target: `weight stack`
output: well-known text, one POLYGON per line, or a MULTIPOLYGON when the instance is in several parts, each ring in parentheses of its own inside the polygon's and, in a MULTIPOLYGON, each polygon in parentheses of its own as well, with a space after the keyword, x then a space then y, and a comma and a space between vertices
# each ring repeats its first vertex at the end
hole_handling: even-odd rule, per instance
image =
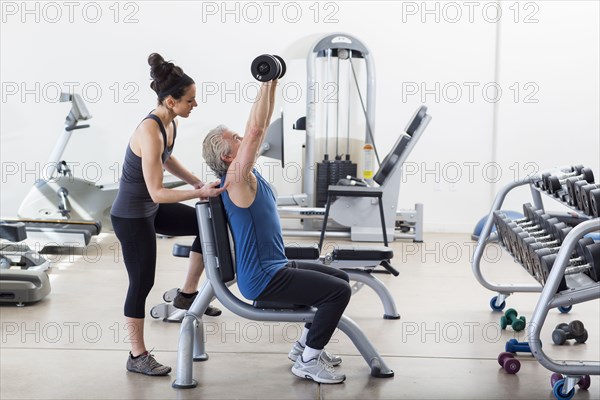
POLYGON ((317 181, 316 186, 316 207, 325 207, 327 202, 328 188, 329 185, 335 185, 341 179, 346 178, 347 175, 356 176, 357 172, 357 164, 353 163, 349 160, 324 160, 317 164, 317 172, 316 177, 317 181))

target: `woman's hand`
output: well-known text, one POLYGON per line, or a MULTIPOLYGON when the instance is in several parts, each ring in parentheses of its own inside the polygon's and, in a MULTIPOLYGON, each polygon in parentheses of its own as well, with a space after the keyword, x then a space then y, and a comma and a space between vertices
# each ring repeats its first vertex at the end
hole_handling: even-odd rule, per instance
POLYGON ((203 184, 197 191, 201 200, 206 200, 210 197, 215 197, 219 195, 226 190, 227 182, 221 189, 219 186, 221 181, 218 178, 216 181, 209 183, 203 184))

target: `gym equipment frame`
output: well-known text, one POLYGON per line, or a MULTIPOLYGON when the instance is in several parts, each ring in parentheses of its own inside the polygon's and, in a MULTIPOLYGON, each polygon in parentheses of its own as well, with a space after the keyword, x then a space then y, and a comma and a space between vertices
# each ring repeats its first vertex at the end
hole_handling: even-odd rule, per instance
MULTIPOLYGON (((315 312, 313 308, 289 309, 260 309, 242 301, 231 292, 228 287, 235 283, 235 266, 232 257, 225 211, 220 196, 196 205, 197 215, 200 231, 207 278, 190 309, 185 315, 181 326, 176 369, 176 378, 172 385, 175 388, 193 388, 198 384, 193 378, 193 361, 203 361, 208 359, 205 349, 203 326, 201 317, 211 301, 215 297, 228 309, 235 314, 244 318, 257 321, 308 322, 312 321, 315 312)), ((393 377, 394 373, 388 366, 356 323, 344 315, 340 320, 338 328, 350 338, 365 360, 370 369, 371 376, 383 378, 393 377)))
MULTIPOLYGON (((278 197, 278 204, 281 218, 302 219, 303 230, 284 230, 284 235, 311 237, 318 236, 325 213, 325 208, 318 203, 319 197, 327 197, 327 194, 319 194, 316 171, 321 164, 316 164, 316 140, 318 105, 323 104, 318 99, 317 59, 327 58, 327 68, 332 58, 338 58, 337 79, 339 88, 340 68, 340 60, 346 60, 353 73, 348 72, 348 86, 353 75, 366 123, 365 143, 373 145, 375 120, 375 77, 373 56, 367 47, 358 39, 348 34, 336 33, 324 37, 316 42, 310 50, 307 59, 307 104, 305 124, 297 123, 295 129, 306 131, 306 139, 302 187, 303 193, 278 197), (362 97, 352 62, 353 59, 363 59, 366 65, 366 102, 362 97)), ((402 172, 402 165, 420 136, 421 130, 408 147, 403 157, 396 153, 397 170, 390 171, 386 186, 381 185, 387 234, 389 240, 402 239, 412 239, 417 242, 423 242, 423 205, 417 203, 414 210, 397 210, 402 172)), ((349 237, 353 241, 383 241, 379 211, 376 203, 372 208, 371 199, 340 197, 331 205, 330 217, 335 223, 330 227, 337 229, 327 234, 333 237, 349 237)), ((329 123, 329 108, 326 108, 325 151, 327 153, 327 146, 329 123)), ((342 162, 338 165, 342 179, 347 177, 341 171, 350 161, 347 153, 346 163, 342 162)), ((341 160, 337 147, 337 136, 339 132, 336 133, 336 162, 341 160)), ((423 129, 431 119, 427 115, 423 129)), ((324 154, 324 163, 328 163, 328 154, 324 154)), ((338 112, 335 116, 339 119, 339 99, 337 99, 338 112)), ((350 100, 348 99, 348 119, 350 115, 350 100)), ((322 190, 326 192, 329 187, 325 186, 322 190)), ((348 122, 348 144, 350 125, 348 122)), ((376 147, 375 154, 379 160, 376 147)))

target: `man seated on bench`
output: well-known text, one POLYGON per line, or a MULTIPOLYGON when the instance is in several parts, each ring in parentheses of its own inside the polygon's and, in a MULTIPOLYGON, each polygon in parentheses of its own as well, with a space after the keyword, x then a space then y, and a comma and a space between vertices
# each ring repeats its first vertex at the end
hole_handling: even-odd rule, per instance
POLYGON ((274 302, 296 305, 314 306, 318 309, 311 324, 306 324, 301 337, 293 346, 288 356, 294 363, 291 372, 298 376, 321 383, 339 383, 345 381, 345 375, 335 371, 333 367, 341 363, 341 358, 326 352, 324 348, 331 338, 351 296, 348 274, 343 271, 317 263, 290 261, 286 258, 282 233, 275 196, 269 184, 254 167, 259 149, 263 141, 273 110, 275 92, 277 81, 263 83, 251 111, 243 137, 222 125, 210 131, 203 142, 203 155, 206 162, 221 179, 221 183, 228 186, 222 197, 235 244, 237 275, 237 284, 243 296, 250 300, 274 302))

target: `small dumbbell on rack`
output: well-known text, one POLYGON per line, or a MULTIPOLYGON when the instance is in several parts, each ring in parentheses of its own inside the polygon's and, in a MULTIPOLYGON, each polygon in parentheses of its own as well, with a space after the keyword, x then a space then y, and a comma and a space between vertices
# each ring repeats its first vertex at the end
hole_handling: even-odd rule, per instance
POLYGON ((567 173, 560 175, 552 175, 547 178, 546 183, 547 192, 556 196, 554 197, 559 197, 558 192, 562 190, 568 179, 585 180, 590 183, 594 183, 594 176, 593 172, 590 168, 579 166, 577 166, 573 172, 567 173))
POLYGON ((584 167, 581 165, 574 166, 570 166, 560 167, 547 171, 543 172, 540 179, 535 182, 535 187, 536 186, 545 191, 549 190, 548 189, 547 182, 549 177, 555 175, 563 177, 566 174, 571 173, 584 167))
POLYGON ((503 331, 507 326, 511 326, 515 332, 521 331, 525 328, 526 324, 526 318, 523 316, 517 317, 518 314, 516 310, 510 307, 500 319, 500 326, 503 331))
POLYGON ((596 191, 596 199, 600 193, 600 184, 589 184, 585 185, 581 185, 576 187, 576 195, 578 199, 578 209, 582 210, 586 215, 594 216, 592 210, 591 204, 592 192, 596 191))
MULTIPOLYGON (((564 275, 570 275, 582 272, 586 273, 593 281, 598 282, 600 281, 600 243, 595 243, 585 246, 577 246, 577 252, 578 257, 570 258, 565 269, 564 275)), ((537 259, 538 265, 544 275, 546 281, 558 255, 554 254, 549 254, 541 257, 537 259)))
POLYGON ((266 82, 282 78, 286 72, 286 65, 284 60, 279 56, 275 55, 263 54, 254 59, 251 65, 251 72, 253 77, 257 80, 262 82, 266 82))
MULTIPOLYGON (((544 271, 539 268, 541 258, 551 255, 556 255, 560 250, 560 245, 554 245, 547 247, 536 244, 532 244, 529 250, 529 261, 532 265, 532 268, 536 269, 541 275, 543 279, 541 283, 545 284, 547 276, 544 276, 544 271)), ((587 238, 581 238, 577 243, 576 247, 575 254, 583 254, 584 248, 589 245, 594 243, 593 239, 587 238)))
POLYGON ((528 257, 527 245, 525 243, 531 242, 550 243, 549 245, 560 244, 561 238, 556 235, 550 228, 558 225, 562 229, 566 229, 566 225, 562 224, 555 218, 546 218, 549 216, 545 215, 540 217, 540 225, 535 229, 539 229, 536 231, 523 231, 522 229, 510 224, 506 226, 510 228, 508 235, 511 239, 513 251, 516 255, 517 260, 537 279, 541 278, 533 267, 533 263, 529 262, 528 257))
MULTIPOLYGON (((523 252, 523 247, 530 243, 547 243, 553 240, 556 242, 560 243, 559 239, 555 237, 552 227, 560 224, 557 218, 552 218, 547 214, 543 214, 538 217, 538 224, 534 230, 528 230, 523 232, 515 229, 513 229, 516 249, 520 254, 522 263, 528 261, 524 256, 527 254, 523 252)), ((509 224, 510 228, 515 226, 509 224)))
POLYGON ((595 185, 594 181, 590 182, 584 179, 574 178, 568 178, 566 184, 567 182, 567 188, 570 199, 569 204, 570 205, 578 209, 583 211, 582 196, 581 189, 585 186, 591 185, 595 185))
POLYGON ((535 238, 533 242, 528 238, 524 238, 522 244, 523 257, 529 268, 535 272, 539 278, 540 283, 544 284, 545 280, 541 270, 538 269, 535 260, 543 255, 556 254, 560 249, 561 244, 572 228, 561 222, 548 226, 548 236, 552 239, 545 241, 540 241, 535 238))
MULTIPOLYGON (((517 235, 522 234, 525 236, 541 236, 545 235, 544 226, 547 224, 546 219, 550 219, 550 217, 543 215, 535 217, 536 219, 518 224, 506 217, 500 210, 494 213, 495 222, 501 231, 501 239, 506 248, 521 262, 519 258, 518 248, 517 246, 518 242, 517 235)), ((554 222, 558 223, 558 219, 550 221, 550 223, 554 222)))
POLYGON ((595 189, 591 191, 590 192, 590 215, 596 218, 600 218, 600 189, 595 189))
POLYGON ((584 326, 582 322, 578 320, 574 320, 568 324, 564 323, 558 324, 552 333, 552 338, 553 342, 557 345, 562 345, 568 340, 574 339, 578 343, 585 343, 588 338, 588 333, 584 326))

